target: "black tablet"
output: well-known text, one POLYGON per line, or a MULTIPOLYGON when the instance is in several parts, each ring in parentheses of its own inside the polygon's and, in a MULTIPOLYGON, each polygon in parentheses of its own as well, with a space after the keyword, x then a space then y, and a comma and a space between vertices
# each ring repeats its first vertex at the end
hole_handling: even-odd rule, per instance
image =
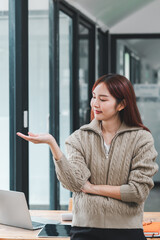
POLYGON ((67 225, 53 224, 46 224, 39 233, 38 236, 39 237, 69 237, 70 235, 71 225, 67 225))

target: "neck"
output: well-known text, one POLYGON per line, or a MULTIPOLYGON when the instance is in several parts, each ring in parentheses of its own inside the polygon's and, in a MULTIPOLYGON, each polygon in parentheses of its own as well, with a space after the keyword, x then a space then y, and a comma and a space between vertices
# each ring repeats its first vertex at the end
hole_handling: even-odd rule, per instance
POLYGON ((105 121, 102 121, 102 132, 105 133, 115 134, 118 130, 121 125, 121 122, 119 118, 117 119, 105 121))

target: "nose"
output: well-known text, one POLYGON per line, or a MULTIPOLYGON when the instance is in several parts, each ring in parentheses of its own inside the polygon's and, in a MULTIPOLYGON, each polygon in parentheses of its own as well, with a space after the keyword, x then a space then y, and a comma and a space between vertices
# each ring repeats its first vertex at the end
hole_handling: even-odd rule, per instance
POLYGON ((93 97, 90 103, 91 107, 93 108, 94 107, 98 108, 99 106, 99 100, 95 98, 93 100, 93 97))

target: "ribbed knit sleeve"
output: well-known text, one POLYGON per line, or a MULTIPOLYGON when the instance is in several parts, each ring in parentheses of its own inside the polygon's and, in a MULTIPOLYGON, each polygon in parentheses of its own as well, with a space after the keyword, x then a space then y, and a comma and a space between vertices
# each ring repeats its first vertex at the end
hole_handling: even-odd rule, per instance
POLYGON ((120 189, 121 197, 122 201, 127 202, 134 202, 139 204, 143 202, 144 202, 148 195, 150 190, 154 185, 154 183, 152 179, 153 175, 158 171, 158 165, 155 161, 156 157, 157 157, 157 153, 154 147, 154 143, 152 135, 148 132, 144 130, 140 130, 138 134, 137 135, 137 144, 136 144, 134 156, 131 163, 131 169, 127 184, 121 186, 120 189))
POLYGON ((54 160, 57 177, 62 184, 64 188, 65 188, 73 192, 80 192, 83 186, 89 178, 91 175, 90 171, 87 167, 85 160, 83 149, 78 135, 78 131, 74 133, 65 141, 68 156, 67 158, 64 154, 59 160, 54 160))

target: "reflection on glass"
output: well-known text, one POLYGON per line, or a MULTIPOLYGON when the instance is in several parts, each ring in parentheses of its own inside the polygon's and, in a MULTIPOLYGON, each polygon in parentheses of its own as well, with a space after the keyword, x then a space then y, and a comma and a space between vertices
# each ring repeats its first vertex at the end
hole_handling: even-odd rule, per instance
MULTIPOLYGON (((159 146, 160 140, 160 57, 159 59, 160 53, 160 39, 129 39, 127 40, 118 40, 117 46, 117 63, 122 60, 119 58, 120 54, 120 49, 125 55, 125 73, 126 77, 130 74, 132 82, 134 86, 135 92, 136 94, 138 107, 142 118, 143 123, 150 129, 152 134, 154 138, 155 144, 156 149, 160 156, 160 150, 159 146), (129 62, 129 54, 125 52, 126 46, 130 53, 131 59, 131 65, 129 62), (130 64, 130 69, 128 68, 130 64)), ((160 170, 154 177, 154 181, 160 182, 160 170)), ((120 73, 120 64, 117 64, 117 72, 120 73)))
MULTIPOLYGON (((49 49, 48 14, 48 10, 43 11, 37 10, 39 7, 39 0, 34 1, 30 0, 29 3, 30 8, 29 15, 29 130, 36 133, 43 132, 48 132, 49 101, 49 49)), ((31 209, 49 209, 49 151, 48 146, 43 144, 37 145, 30 143, 29 146, 29 197, 30 202, 29 202, 31 209)))
POLYGON ((124 67, 125 71, 125 77, 128 79, 130 79, 130 58, 129 53, 125 53, 125 69, 124 67))
POLYGON ((8 76, 9 70, 9 48, 8 37, 9 39, 8 32, 8 0, 1 0, 0 9, 0 30, 1 28, 0 35, 0 131, 1 135, 0 140, 0 152, 1 156, 0 165, 0 189, 9 190, 9 74, 8 76))
MULTIPOLYGON (((60 12, 59 15, 59 50, 60 48, 59 57, 59 77, 60 83, 59 81, 60 90, 59 94, 60 110, 60 146, 62 151, 65 152, 65 140, 70 134, 70 94, 71 74, 72 52, 72 19, 68 16, 62 12, 60 12)), ((67 206, 69 201, 70 195, 70 191, 67 190, 63 188, 60 183, 60 200, 61 210, 66 204, 67 206)))
POLYGON ((132 54, 131 57, 131 69, 132 69, 130 77, 131 78, 131 82, 134 83, 140 83, 140 62, 138 57, 134 54, 132 54))
POLYGON ((87 28, 80 24, 79 27, 79 110, 80 126, 83 125, 88 122, 89 116, 89 109, 88 91, 89 73, 88 71, 89 67, 89 31, 87 28))
POLYGON ((120 40, 118 40, 117 43, 117 57, 116 62, 117 70, 116 72, 122 75, 124 75, 124 45, 122 41, 120 40))

